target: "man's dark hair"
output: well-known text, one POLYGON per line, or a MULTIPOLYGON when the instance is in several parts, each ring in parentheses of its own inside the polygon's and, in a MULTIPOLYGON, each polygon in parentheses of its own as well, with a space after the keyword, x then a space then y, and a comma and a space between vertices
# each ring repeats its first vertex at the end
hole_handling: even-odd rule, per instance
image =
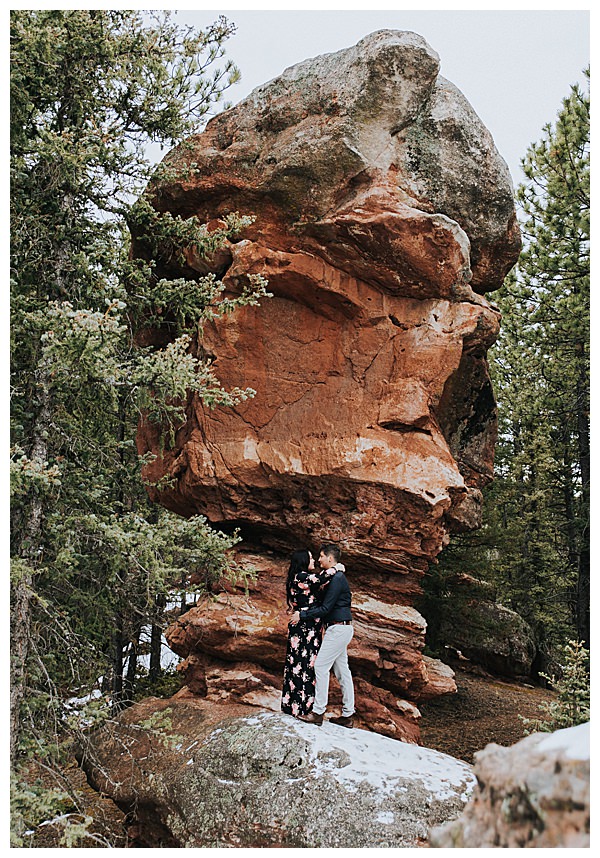
POLYGON ((336 544, 332 543, 324 543, 320 546, 320 550, 324 555, 333 557, 333 558, 337 564, 340 561, 342 554, 341 550, 336 544))

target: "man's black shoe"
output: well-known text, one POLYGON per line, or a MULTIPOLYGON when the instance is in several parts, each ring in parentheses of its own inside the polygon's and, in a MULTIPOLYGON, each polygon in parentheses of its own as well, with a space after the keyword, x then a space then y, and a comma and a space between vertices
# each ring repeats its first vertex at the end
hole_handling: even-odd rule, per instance
POLYGON ((353 728, 353 716, 340 716, 329 719, 329 723, 335 724, 341 726, 348 728, 353 728))
POLYGON ((307 723, 311 723, 316 725, 321 726, 323 722, 323 714, 318 714, 311 712, 306 715, 298 715, 298 719, 303 721, 307 723))

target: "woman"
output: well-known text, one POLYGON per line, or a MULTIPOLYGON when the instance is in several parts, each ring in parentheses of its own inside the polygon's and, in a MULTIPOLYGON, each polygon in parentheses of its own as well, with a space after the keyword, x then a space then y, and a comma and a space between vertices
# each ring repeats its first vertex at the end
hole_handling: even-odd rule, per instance
MULTIPOLYGON (((288 639, 283 681, 281 708, 283 712, 296 716, 309 714, 314 702, 315 682, 314 663, 321 644, 322 630, 322 621, 316 618, 303 621, 288 627, 288 639)), ((291 613, 298 609, 307 607, 322 599, 322 589, 328 582, 335 570, 318 573, 314 572, 315 562, 309 550, 301 549, 292 554, 286 585, 287 606, 291 613)))

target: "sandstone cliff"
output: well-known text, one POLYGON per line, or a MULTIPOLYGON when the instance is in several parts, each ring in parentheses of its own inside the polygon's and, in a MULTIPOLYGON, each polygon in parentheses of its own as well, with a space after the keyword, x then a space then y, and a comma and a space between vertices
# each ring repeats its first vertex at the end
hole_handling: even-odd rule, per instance
POLYGON ((199 276, 213 270, 231 295, 240 291, 248 274, 264 274, 274 297, 206 325, 194 348, 213 360, 213 368, 226 387, 254 387, 256 397, 231 409, 208 408, 191 396, 173 448, 162 448, 159 428, 143 421, 138 434, 138 451, 157 455, 145 473, 154 483, 167 474, 174 483, 152 497, 181 515, 202 514, 220 528, 240 527, 260 578, 248 597, 238 592, 187 614, 168 632, 170 643, 186 660, 186 677, 198 693, 249 694, 248 674, 255 677, 254 689, 278 688, 285 632, 282 578, 289 550, 331 538, 341 544, 355 598, 358 627, 352 660, 363 686, 357 704, 383 732, 418 741, 413 702, 454 688, 450 670, 423 658, 424 622, 411 605, 420 588, 419 580, 453 533, 479 526, 482 488, 492 477, 496 411, 485 355, 498 333, 499 315, 483 294, 498 287, 517 257, 520 244, 509 173, 486 129, 458 90, 439 75, 439 57, 419 35, 381 30, 353 47, 294 66, 209 123, 205 132, 168 156, 181 177, 150 189, 156 209, 198 218, 213 226, 231 211, 254 215, 254 224, 210 261, 188 247, 185 264, 167 263, 159 274, 199 276))

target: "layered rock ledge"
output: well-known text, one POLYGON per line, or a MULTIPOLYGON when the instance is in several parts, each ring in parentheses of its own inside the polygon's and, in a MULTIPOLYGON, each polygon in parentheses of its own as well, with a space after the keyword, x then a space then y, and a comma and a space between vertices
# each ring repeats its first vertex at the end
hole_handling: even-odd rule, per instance
MULTIPOLYGON (((247 592, 226 591, 206 598, 175 621, 165 632, 168 644, 183 660, 179 667, 189 691, 216 702, 229 700, 275 710, 280 708, 281 686, 289 617, 286 612, 285 595, 286 564, 277 559, 246 551, 237 555, 238 564, 254 569, 257 578, 248 584, 247 592)), ((354 678, 358 725, 410 743, 419 743, 419 702, 456 690, 453 671, 439 660, 423 657, 426 623, 414 608, 379 600, 363 590, 353 590, 353 608, 355 635, 348 651, 354 678)), ((331 711, 340 708, 341 698, 337 681, 332 677, 330 692, 331 711)))
MULTIPOLYGON (((249 274, 264 274, 273 297, 207 324, 192 348, 207 358, 226 387, 253 387, 257 396, 233 408, 210 408, 191 396, 173 447, 165 446, 160 427, 143 420, 138 433, 138 452, 156 456, 145 470, 155 500, 184 516, 200 513, 225 530, 239 527, 247 545, 262 555, 254 609, 269 617, 238 635, 223 607, 210 608, 206 621, 192 612, 169 637, 186 660, 191 683, 209 688, 210 669, 281 671, 283 640, 281 573, 290 550, 332 539, 341 544, 356 600, 358 626, 354 659, 357 675, 370 685, 363 696, 393 711, 389 696, 417 702, 433 689, 452 691, 451 676, 423 660, 423 623, 412 607, 422 576, 454 534, 480 525, 481 488, 492 478, 496 409, 485 355, 498 334, 499 314, 483 295, 497 287, 516 260, 520 245, 509 172, 484 126, 459 91, 440 76, 438 54, 417 34, 387 30, 371 34, 352 48, 297 64, 209 123, 205 131, 167 157, 177 177, 152 187, 148 192, 156 209, 199 218, 213 229, 232 211, 255 216, 239 239, 208 260, 189 247, 184 262, 163 263, 158 275, 199 277, 211 271, 222 279, 227 294, 238 294, 249 274)), ((144 343, 164 342, 167 330, 139 331, 144 343)), ((414 714, 409 711, 403 735, 413 734, 414 714)), ((376 719, 389 725, 399 723, 396 713, 376 719)), ((238 593, 235 616, 245 615, 238 593)))

